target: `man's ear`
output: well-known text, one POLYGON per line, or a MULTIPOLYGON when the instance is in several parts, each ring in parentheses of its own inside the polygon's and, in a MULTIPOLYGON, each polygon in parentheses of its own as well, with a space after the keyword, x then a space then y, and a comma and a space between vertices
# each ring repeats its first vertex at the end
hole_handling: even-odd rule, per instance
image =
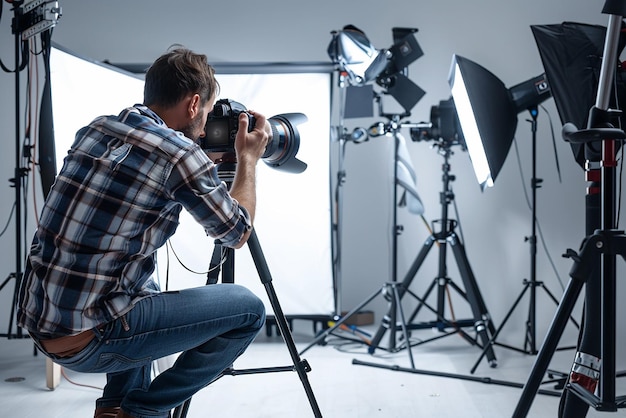
POLYGON ((200 111, 200 98, 199 94, 194 94, 190 99, 188 105, 188 113, 191 119, 192 119, 198 115, 200 111))

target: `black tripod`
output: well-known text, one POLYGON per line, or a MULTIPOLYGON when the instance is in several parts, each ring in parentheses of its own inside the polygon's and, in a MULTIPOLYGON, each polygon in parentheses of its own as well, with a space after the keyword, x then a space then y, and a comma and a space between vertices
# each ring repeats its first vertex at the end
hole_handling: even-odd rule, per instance
MULTIPOLYGON (((279 331, 287 346, 293 362, 293 366, 260 368, 241 370, 230 368, 223 371, 219 378, 228 375, 234 376, 248 374, 266 373, 290 371, 296 371, 302 383, 315 417, 323 417, 320 410, 306 373, 312 369, 307 361, 300 358, 287 321, 280 304, 272 283, 272 277, 254 229, 247 243, 260 279, 264 286, 271 304, 279 331)), ((216 243, 212 256, 207 285, 216 284, 220 271, 220 265, 223 266, 222 277, 223 283, 234 283, 234 248, 224 248, 216 243)), ((191 399, 189 399, 174 410, 173 418, 181 418, 186 417, 191 399)))
MULTIPOLYGON (((595 164, 587 158, 593 153, 585 151, 588 163, 594 170, 600 167, 601 210, 597 211, 590 204, 591 196, 587 196, 587 227, 598 225, 597 229, 585 238, 578 253, 569 249, 567 255, 574 260, 569 282, 512 417, 526 417, 542 378, 546 370, 583 286, 587 284, 587 295, 585 307, 585 324, 581 341, 589 340, 585 334, 592 333, 594 328, 600 330, 599 347, 601 352, 597 353, 597 362, 588 360, 574 368, 564 392, 566 410, 574 402, 576 411, 566 412, 564 416, 584 416, 589 406, 601 411, 613 411, 626 406, 626 396, 616 397, 615 391, 616 367, 616 255, 626 257, 626 234, 616 228, 615 204, 617 163, 615 155, 618 141, 622 142, 626 137, 624 130, 612 128, 614 119, 618 114, 609 110, 611 87, 617 60, 618 42, 623 17, 626 13, 626 2, 608 0, 602 12, 610 15, 606 34, 603 58, 595 106, 590 110, 588 129, 579 130, 571 124, 566 124, 563 129, 563 138, 569 142, 583 144, 588 148, 595 143, 602 143, 602 164, 595 164), (586 369, 582 379, 571 379, 574 371, 586 369), (597 215, 593 220, 589 215, 597 215)), ((594 182, 599 179, 592 176, 588 179, 594 182)))
MULTIPOLYGON (((442 190, 440 194, 441 218, 433 223, 440 225, 440 230, 431 234, 426 240, 422 248, 401 283, 390 285, 393 297, 390 309, 385 316, 371 342, 368 352, 373 353, 378 346, 385 333, 395 334, 399 328, 395 320, 396 314, 395 309, 399 310, 403 320, 404 316, 399 302, 407 292, 419 302, 406 324, 404 320, 400 325, 405 335, 406 344, 410 351, 411 344, 407 338, 407 329, 438 328, 443 334, 412 345, 419 345, 454 334, 459 333, 472 344, 486 346, 495 329, 468 261, 464 247, 455 232, 457 221, 448 218, 448 208, 455 197, 449 184, 456 179, 450 173, 449 159, 451 154, 450 143, 444 142, 437 144, 439 152, 444 158, 442 180, 442 190), (423 296, 419 297, 408 289, 434 243, 437 243, 439 251, 438 275, 430 285, 423 296), (459 293, 470 305, 474 317, 467 319, 446 319, 445 307, 446 293, 450 287, 459 293), (464 286, 465 292, 447 276, 447 244, 451 246, 464 286), (415 323, 414 320, 423 307, 436 314, 436 319, 432 321, 415 323), (437 307, 433 308, 425 302, 436 288, 437 307), (474 327, 481 343, 463 331, 463 327, 474 327)), ((492 347, 486 347, 488 359, 493 368, 497 363, 492 347)))

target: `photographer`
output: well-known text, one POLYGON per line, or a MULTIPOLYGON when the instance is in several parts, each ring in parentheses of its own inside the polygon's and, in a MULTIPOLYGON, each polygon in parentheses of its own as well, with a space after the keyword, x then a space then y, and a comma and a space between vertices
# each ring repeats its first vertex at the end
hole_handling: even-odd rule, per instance
POLYGON ((218 178, 216 166, 197 143, 204 133, 207 116, 216 101, 219 86, 205 56, 176 46, 157 59, 146 73, 143 104, 127 108, 117 116, 101 116, 80 130, 49 193, 29 254, 19 298, 18 323, 28 331, 39 348, 56 363, 79 372, 107 373, 107 382, 102 395, 96 402, 95 417, 163 417, 220 375, 248 347, 264 324, 265 312, 262 301, 241 285, 219 284, 184 290, 160 292, 150 277, 155 268, 155 253, 176 231, 180 210, 188 210, 209 235, 225 247, 240 248, 250 235, 256 210, 255 167, 267 145, 270 129, 263 114, 248 112, 256 119, 255 128, 248 132, 248 114, 240 114, 235 146, 238 162, 231 189, 218 178), (151 361, 182 351, 174 365, 151 380, 151 361))

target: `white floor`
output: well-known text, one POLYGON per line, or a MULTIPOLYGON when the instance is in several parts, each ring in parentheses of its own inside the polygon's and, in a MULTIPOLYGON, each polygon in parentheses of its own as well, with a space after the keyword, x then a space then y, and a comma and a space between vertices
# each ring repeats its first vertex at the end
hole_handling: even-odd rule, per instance
MULTIPOLYGON (((407 349, 391 354, 380 348, 371 356, 364 345, 355 344, 342 337, 340 333, 334 333, 325 340, 329 344, 312 346, 299 356, 310 363, 312 370, 305 375, 322 415, 329 418, 375 417, 396 418, 412 417, 497 418, 511 416, 519 400, 521 389, 492 382, 524 383, 536 357, 496 346, 499 367, 491 369, 483 359, 473 376, 469 373, 481 352, 456 335, 412 348, 415 368, 411 367, 407 349), (353 359, 383 365, 384 368, 353 364, 353 359), (385 368, 394 364, 414 371, 408 372, 385 368), (456 377, 441 377, 444 372, 456 377)), ((0 344, 0 403, 3 417, 19 418, 92 417, 95 401, 104 382, 104 375, 90 375, 64 371, 72 383, 64 378, 55 390, 47 390, 45 380, 45 360, 42 355, 34 356, 32 342, 26 339, 1 339, 0 344)), ((223 377, 192 398, 188 417, 295 418, 314 416, 312 407, 297 373, 289 371, 223 377)), ((280 337, 261 335, 235 365, 237 370, 293 365, 287 346, 280 337)), ((533 418, 556 417, 559 397, 536 394, 528 416, 533 418)), ((303 350, 315 337, 308 323, 295 322, 293 334, 299 350, 303 350)), ((556 352, 550 368, 562 371, 569 369, 573 351, 556 352)), ((588 417, 613 416, 626 416, 626 411, 611 413, 590 410, 588 417)), ((623 394, 624 384, 618 379, 618 395, 623 394)), ((552 390, 555 385, 545 384, 542 389, 552 390)), ((385 340, 380 347, 387 347, 385 340)))

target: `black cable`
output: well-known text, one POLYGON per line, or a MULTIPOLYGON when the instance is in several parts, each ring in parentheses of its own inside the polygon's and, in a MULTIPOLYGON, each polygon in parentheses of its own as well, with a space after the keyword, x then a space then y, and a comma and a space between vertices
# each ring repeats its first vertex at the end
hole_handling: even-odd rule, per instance
POLYGON ((553 123, 551 115, 543 105, 539 105, 544 112, 548 117, 553 146, 553 149, 555 157, 555 162, 559 180, 559 183, 562 183, 562 180, 560 166, 557 149, 553 123))
POLYGON ((11 223, 11 220, 13 216, 16 206, 15 202, 14 202, 10 213, 6 223, 4 227, 0 233, 0 237, 2 237, 7 230, 11 223))
MULTIPOLYGON (((460 241, 465 244, 464 236, 462 228, 462 224, 461 222, 457 204, 455 199, 452 200, 456 219, 459 232, 460 241)), ((450 185, 450 190, 454 195, 454 193, 451 186, 450 185)))
MULTIPOLYGON (((2 70, 9 73, 14 71, 7 69, 9 68, 5 66, 1 59, 0 60, 0 68, 4 69, 2 70)), ((0 23, 2 22, 3 10, 3 4, 2 0, 0 0, 0 23)))
POLYGON ((28 45, 26 41, 21 41, 21 62, 16 69, 11 70, 3 63, 0 58, 0 68, 5 72, 10 73, 14 73, 22 71, 27 66, 28 62, 28 45))
MULTIPOLYGON (((623 169, 624 147, 624 143, 622 140, 620 149, 621 155, 620 162, 619 181, 618 190, 617 205, 615 221, 615 226, 618 230, 620 221, 621 213, 621 202, 623 182, 623 169)), ((615 109, 620 109, 619 100, 618 87, 618 71, 614 72, 613 84, 614 88, 613 89, 615 104, 615 109)), ((622 129, 621 118, 617 118, 618 128, 622 129)), ((622 63, 619 63, 618 68, 622 68, 622 63)))

